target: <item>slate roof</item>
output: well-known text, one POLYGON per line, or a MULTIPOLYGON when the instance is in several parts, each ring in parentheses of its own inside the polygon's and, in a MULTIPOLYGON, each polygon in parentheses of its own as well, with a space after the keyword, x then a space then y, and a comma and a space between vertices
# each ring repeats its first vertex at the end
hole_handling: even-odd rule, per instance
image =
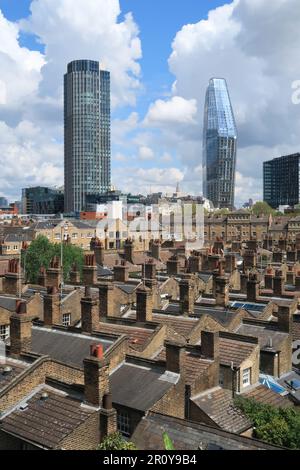
POLYGON ((220 359, 220 363, 223 365, 230 366, 232 361, 235 367, 240 367, 243 362, 248 359, 258 345, 245 342, 224 338, 220 338, 219 343, 220 359))
MULTIPOLYGON (((195 381, 202 375, 213 362, 214 361, 206 359, 201 357, 200 353, 189 351, 185 351, 184 367, 186 382, 189 385, 193 385, 195 381)), ((165 347, 158 355, 155 359, 165 361, 166 359, 165 347)))
POLYGON ((154 332, 154 329, 148 329, 135 327, 133 326, 121 325, 114 323, 108 323, 100 322, 99 326, 97 329, 100 333, 113 334, 120 334, 125 335, 129 337, 129 341, 130 347, 136 350, 142 350, 147 342, 151 337, 154 332))
POLYGON ((1 422, 0 429, 15 436, 39 446, 50 449, 59 448, 62 441, 79 426, 87 420, 96 410, 81 407, 81 402, 57 392, 49 387, 45 386, 27 401, 28 406, 25 410, 16 409, 6 416, 1 422), (42 399, 41 397, 43 392, 48 393, 48 399, 42 399))
POLYGON ((195 306, 194 311, 194 315, 200 318, 201 316, 205 314, 210 316, 211 317, 223 326, 225 326, 229 325, 236 315, 236 310, 231 310, 224 308, 220 308, 204 306, 195 306))
POLYGON ((3 296, 4 297, 0 297, 0 308, 2 308, 11 312, 15 312, 16 308, 16 298, 7 297, 3 296))
POLYGON ((32 351, 42 355, 47 355, 56 360, 68 364, 79 367, 83 367, 83 360, 90 355, 90 345, 99 343, 103 345, 104 351, 114 342, 98 337, 91 337, 83 335, 71 333, 64 331, 33 326, 32 329, 32 351))
POLYGON ((253 389, 243 394, 242 396, 249 399, 253 399, 258 402, 264 404, 272 405, 272 406, 284 408, 293 406, 293 405, 286 396, 283 396, 275 392, 263 385, 259 385, 253 389))
POLYGON ((165 450, 162 435, 165 430, 174 444, 175 449, 179 451, 184 450, 275 450, 280 450, 280 448, 254 439, 234 434, 203 424, 150 412, 147 416, 142 419, 138 425, 131 439, 136 444, 138 449, 153 450, 165 450))
POLYGON ((272 351, 280 351, 281 347, 282 341, 287 338, 288 334, 283 332, 279 332, 276 327, 270 324, 260 325, 248 324, 244 322, 244 323, 240 325, 236 332, 236 333, 247 336, 257 337, 259 341, 260 348, 272 351), (272 337, 272 348, 269 348, 269 341, 272 337))
POLYGON ((110 375, 110 379, 112 395, 114 404, 117 404, 144 412, 148 410, 164 396, 168 390, 174 386, 174 379, 176 380, 180 377, 170 373, 171 380, 168 380, 168 376, 165 374, 165 370, 159 367, 148 365, 150 367, 133 364, 126 362, 110 375))
POLYGON ((238 434, 243 432, 252 427, 252 423, 250 421, 234 404, 231 391, 223 389, 220 387, 207 391, 197 397, 192 398, 192 401, 218 426, 226 431, 233 432, 238 434))
POLYGON ((4 388, 9 384, 19 375, 27 368, 27 364, 6 359, 4 364, 0 364, 0 391, 4 388), (8 366, 8 367, 11 367, 11 371, 8 373, 4 373, 4 368, 8 366))
MULTIPOLYGON (((160 324, 164 324, 168 327, 172 328, 175 332, 180 334, 185 337, 188 337, 199 320, 195 318, 189 318, 181 316, 169 315, 162 313, 153 313, 152 321, 160 324)), ((133 312, 128 315, 128 318, 136 319, 136 314, 137 313, 133 312)))

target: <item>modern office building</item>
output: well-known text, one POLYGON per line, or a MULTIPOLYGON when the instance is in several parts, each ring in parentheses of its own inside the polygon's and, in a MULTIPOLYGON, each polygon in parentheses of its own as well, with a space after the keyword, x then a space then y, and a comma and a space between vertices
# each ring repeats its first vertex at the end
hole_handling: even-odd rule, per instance
POLYGON ((21 210, 23 214, 58 214, 63 213, 64 209, 64 195, 63 190, 58 189, 54 189, 46 187, 34 187, 30 188, 26 188, 22 189, 22 208, 21 210))
POLYGON ((85 208, 86 195, 107 192, 111 186, 111 148, 110 125, 110 72, 100 70, 98 62, 89 60, 77 60, 68 64, 67 71, 64 78, 64 116, 65 138, 65 213, 78 213, 85 208))
POLYGON ((7 198, 3 197, 0 197, 0 208, 5 208, 9 207, 9 204, 7 198))
POLYGON ((286 206, 284 205, 293 206, 300 203, 300 186, 299 182, 300 178, 300 153, 292 154, 293 155, 284 156, 268 161, 264 162, 263 167, 264 189, 264 201, 268 203, 272 208, 276 209, 280 206, 286 206))
POLYGON ((227 208, 232 209, 234 205, 235 180, 237 145, 237 130, 232 107, 226 81, 223 79, 212 78, 209 82, 206 94, 204 118, 203 151, 203 189, 204 197, 210 200, 216 208, 227 208))

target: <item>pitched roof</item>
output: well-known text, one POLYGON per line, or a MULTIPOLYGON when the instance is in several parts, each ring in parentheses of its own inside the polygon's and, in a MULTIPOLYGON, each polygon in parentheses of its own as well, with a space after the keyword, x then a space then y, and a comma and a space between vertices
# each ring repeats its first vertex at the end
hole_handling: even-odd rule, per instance
POLYGON ((47 355, 56 360, 68 364, 79 367, 83 367, 83 360, 90 355, 90 346, 94 344, 102 344, 105 351, 114 342, 103 338, 87 336, 80 334, 72 333, 62 330, 50 329, 34 326, 32 328, 32 351, 39 354, 47 355))
POLYGON ((22 410, 17 408, 5 417, 1 422, 0 429, 6 432, 37 445, 50 449, 59 448, 61 442, 80 425, 90 417, 96 410, 81 407, 81 402, 54 390, 44 385, 43 388, 38 391, 28 400, 26 408, 22 410), (44 391, 49 397, 45 399, 41 398, 44 391))
POLYGON ((208 391, 191 400, 218 426, 223 429, 230 432, 239 433, 251 428, 252 425, 250 421, 234 404, 231 391, 219 387, 208 391))
POLYGON ((242 395, 244 397, 249 399, 253 399, 258 402, 264 404, 272 405, 272 406, 284 408, 293 406, 292 402, 288 400, 288 398, 279 394, 275 392, 263 385, 260 385, 242 395))
POLYGON ((24 363, 22 363, 18 361, 13 361, 9 359, 6 358, 5 362, 2 364, 0 364, 0 391, 4 388, 10 383, 20 374, 28 367, 28 365, 24 363), (8 372, 3 371, 6 367, 10 367, 12 371, 8 372))
POLYGON ((152 365, 139 365, 126 362, 113 372, 110 378, 111 388, 114 404, 117 404, 141 411, 146 411, 152 408, 178 380, 177 374, 167 373, 163 368, 152 365))
POLYGON ((220 363, 223 365, 230 366, 232 361, 235 367, 239 367, 244 361, 248 359, 258 345, 245 342, 224 338, 220 338, 219 342, 220 358, 220 363))
POLYGON ((136 444, 138 449, 153 450, 165 450, 162 433, 165 431, 173 442, 176 450, 247 450, 279 450, 280 448, 263 442, 259 440, 237 435, 232 433, 203 424, 150 412, 147 416, 142 419, 138 425, 131 439, 136 444))
POLYGON ((129 337, 129 344, 132 349, 139 350, 143 350, 144 346, 154 333, 155 329, 149 329, 136 327, 128 325, 122 325, 115 323, 108 323, 100 322, 97 329, 100 333, 113 334, 120 334, 125 335, 129 337))

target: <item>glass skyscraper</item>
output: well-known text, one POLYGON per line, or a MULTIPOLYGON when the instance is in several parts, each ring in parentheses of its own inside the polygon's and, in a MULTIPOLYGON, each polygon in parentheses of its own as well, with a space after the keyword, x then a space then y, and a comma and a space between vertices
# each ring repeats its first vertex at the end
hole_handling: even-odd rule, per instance
POLYGON ((232 107, 226 82, 224 79, 213 78, 209 82, 206 94, 204 118, 203 153, 203 190, 204 196, 211 201, 215 207, 232 209, 234 205, 235 177, 237 146, 237 130, 232 107))
POLYGON ((68 64, 67 72, 64 77, 64 112, 65 146, 65 212, 79 212, 85 209, 86 194, 97 194, 109 191, 111 187, 111 148, 110 125, 110 72, 100 70, 98 62, 89 60, 77 60, 68 64))
POLYGON ((299 204, 300 200, 300 153, 284 156, 263 163, 264 191, 264 201, 268 203, 273 209, 278 209, 280 205, 284 205, 293 206, 299 204))

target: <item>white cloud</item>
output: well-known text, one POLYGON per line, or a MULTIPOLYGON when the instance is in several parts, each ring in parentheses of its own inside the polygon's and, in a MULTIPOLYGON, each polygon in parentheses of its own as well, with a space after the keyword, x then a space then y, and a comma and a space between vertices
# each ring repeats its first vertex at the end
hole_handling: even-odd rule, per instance
POLYGON ((143 146, 139 148, 139 159, 143 161, 151 160, 154 158, 154 154, 153 150, 149 147, 145 146, 143 146))
POLYGON ((162 100, 158 100, 153 104, 150 107, 146 116, 145 120, 145 124, 154 126, 161 124, 191 124, 195 123, 194 118, 197 112, 197 103, 195 99, 187 100, 179 96, 175 96, 168 100, 164 101, 162 100))
MULTIPOLYGON (((237 0, 209 12, 208 20, 202 20, 197 23, 183 26, 174 39, 168 65, 175 78, 172 89, 173 99, 179 97, 187 101, 196 100, 198 112, 192 116, 197 125, 183 127, 180 133, 176 133, 172 122, 161 127, 160 143, 165 142, 176 151, 184 166, 188 166, 184 180, 202 164, 202 132, 205 91, 210 77, 226 77, 239 130, 238 150, 237 203, 243 203, 248 195, 262 199, 262 164, 264 160, 299 150, 300 106, 295 106, 292 102, 292 83, 300 79, 300 65, 298 54, 300 39, 300 12, 298 0, 276 0, 270 3, 263 0, 237 0)), ((165 102, 159 102, 159 107, 155 103, 151 106, 147 117, 149 122, 149 112, 155 113, 151 123, 155 125, 163 114, 166 122, 171 113, 165 112, 165 102)), ((199 193, 202 187, 201 174, 199 179, 197 185, 199 193)))
MULTIPOLYGON (((31 0, 31 15, 17 23, 9 22, 0 11, 0 68, 1 72, 0 91, 0 117, 1 149, 0 160, 2 171, 0 177, 0 185, 12 199, 20 196, 20 189, 25 186, 39 184, 62 184, 63 178, 63 78, 68 62, 75 59, 84 58, 99 60, 102 67, 111 70, 112 105, 116 107, 135 103, 136 93, 140 86, 140 66, 138 62, 142 55, 138 29, 131 14, 125 15, 124 19, 120 19, 120 7, 119 0, 51 0, 31 0), (44 47, 44 53, 33 51, 20 46, 19 38, 20 32, 32 33, 44 47)), ((138 119, 137 113, 132 113, 126 122, 116 122, 113 130, 121 141, 126 132, 137 125, 138 119)))

